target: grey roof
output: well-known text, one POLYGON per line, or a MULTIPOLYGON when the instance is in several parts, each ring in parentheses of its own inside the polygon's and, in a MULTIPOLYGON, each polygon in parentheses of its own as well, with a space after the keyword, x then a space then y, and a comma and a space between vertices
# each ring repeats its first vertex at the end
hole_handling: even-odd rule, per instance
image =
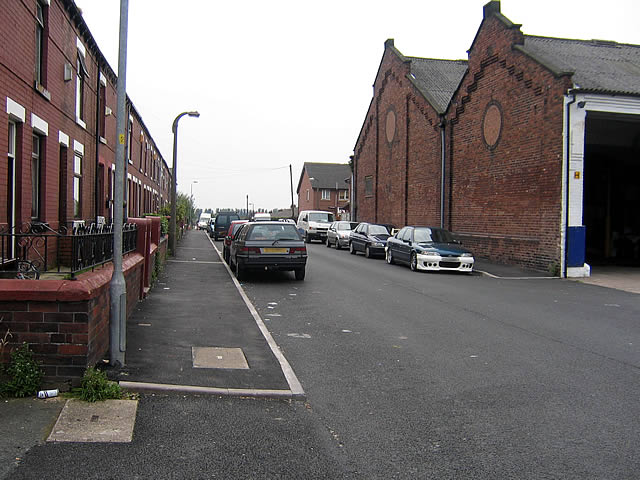
POLYGON ((461 81, 467 69, 468 62, 465 60, 447 60, 429 59, 413 57, 406 57, 410 62, 411 79, 419 90, 425 97, 438 113, 444 113, 446 110, 453 95, 461 81))
POLYGON ((525 35, 524 45, 515 47, 550 69, 555 75, 573 74, 572 81, 577 88, 594 92, 628 94, 636 95, 640 94, 640 46, 599 40, 578 40, 542 37, 525 35))
POLYGON ((337 184, 339 189, 348 189, 349 185, 344 181, 351 178, 351 167, 347 164, 325 163, 320 163, 304 162, 303 174, 306 169, 307 176, 314 179, 311 182, 313 188, 335 189, 337 184))

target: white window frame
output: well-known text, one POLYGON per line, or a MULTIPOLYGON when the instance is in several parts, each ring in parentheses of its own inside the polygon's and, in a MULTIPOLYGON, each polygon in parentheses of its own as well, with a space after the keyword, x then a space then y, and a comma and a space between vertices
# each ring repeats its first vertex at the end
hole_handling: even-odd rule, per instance
POLYGON ((85 114, 85 93, 86 87, 85 83, 87 78, 89 78, 86 62, 86 49, 78 37, 77 42, 76 74, 76 123, 86 129, 86 124, 84 120, 85 114))
POLYGON ((321 200, 331 200, 331 193, 330 189, 322 189, 321 192, 321 200))
POLYGON ((344 189, 340 190, 339 191, 339 199, 340 201, 344 201, 348 200, 348 190, 344 189))
POLYGON ((40 173, 42 160, 43 140, 45 137, 35 132, 32 135, 31 171, 31 198, 32 202, 31 209, 31 218, 34 220, 40 219, 40 173), (35 151, 37 145, 37 151, 35 151))
POLYGON ((73 181, 73 210, 74 218, 79 219, 82 215, 82 168, 83 156, 76 151, 74 154, 73 181))

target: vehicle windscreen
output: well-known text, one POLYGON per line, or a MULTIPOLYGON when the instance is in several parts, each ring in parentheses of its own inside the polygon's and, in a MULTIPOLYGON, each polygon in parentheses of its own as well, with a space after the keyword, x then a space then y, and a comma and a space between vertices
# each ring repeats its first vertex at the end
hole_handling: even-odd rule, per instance
POLYGON ((440 243, 454 243, 454 239, 452 234, 449 231, 441 229, 419 228, 414 229, 414 241, 418 243, 427 243, 431 242, 440 243))
POLYGON ((283 240, 281 241, 290 240, 300 240, 300 237, 296 228, 293 224, 283 223, 282 224, 254 225, 250 232, 248 234, 246 240, 265 240, 269 241, 283 240))
POLYGON ((340 222, 336 224, 336 229, 342 231, 347 230, 351 230, 357 226, 357 223, 353 222, 340 222))
POLYGON ((309 214, 309 221, 329 223, 334 221, 333 214, 328 212, 312 212, 310 213, 309 214))
POLYGON ((369 230, 369 234, 372 235, 389 235, 389 232, 386 227, 385 227, 381 225, 370 225, 369 230))
POLYGON ((243 223, 233 224, 232 236, 236 236, 235 235, 240 228, 244 225, 243 223))

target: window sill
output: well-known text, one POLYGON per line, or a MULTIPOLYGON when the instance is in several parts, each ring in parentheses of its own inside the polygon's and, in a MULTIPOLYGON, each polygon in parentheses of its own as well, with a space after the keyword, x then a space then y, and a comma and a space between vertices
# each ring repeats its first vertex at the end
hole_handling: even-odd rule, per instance
POLYGON ((76 123, 82 127, 82 128, 86 130, 86 124, 82 119, 78 118, 76 118, 76 123))
POLYGON ((101 136, 100 137, 99 139, 100 143, 107 145, 108 144, 107 139, 101 136))
POLYGON ((46 99, 50 102, 51 100, 51 93, 42 85, 39 82, 35 81, 34 83, 34 87, 37 92, 46 99))

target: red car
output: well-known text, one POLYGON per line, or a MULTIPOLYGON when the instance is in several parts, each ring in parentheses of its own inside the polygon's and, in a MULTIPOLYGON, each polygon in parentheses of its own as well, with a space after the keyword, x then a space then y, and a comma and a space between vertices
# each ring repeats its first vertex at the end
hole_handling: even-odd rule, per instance
POLYGON ((249 220, 233 220, 231 223, 223 241, 223 258, 228 265, 229 261, 229 255, 231 242, 234 236, 237 232, 242 224, 247 223, 249 220))

